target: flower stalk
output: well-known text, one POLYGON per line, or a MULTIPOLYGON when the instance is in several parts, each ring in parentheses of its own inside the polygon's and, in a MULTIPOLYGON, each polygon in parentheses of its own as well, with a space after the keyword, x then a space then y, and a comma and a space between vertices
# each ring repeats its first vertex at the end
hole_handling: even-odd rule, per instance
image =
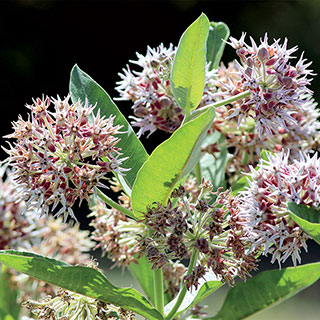
POLYGON ((164 313, 164 298, 163 279, 163 274, 162 269, 155 269, 153 270, 154 286, 154 293, 155 305, 156 309, 161 313, 162 316, 164 313))
POLYGON ((131 218, 136 219, 133 212, 130 210, 122 206, 118 203, 113 200, 107 196, 99 189, 97 189, 97 193, 98 197, 113 208, 119 211, 127 216, 131 218))
MULTIPOLYGON (((178 296, 177 300, 175 304, 171 310, 165 318, 165 320, 169 320, 173 319, 183 301, 184 298, 187 292, 187 289, 186 284, 183 284, 183 286, 178 296)), ((198 256, 198 250, 195 248, 193 248, 192 253, 189 264, 188 269, 186 275, 189 275, 193 270, 196 264, 196 263, 198 256)))

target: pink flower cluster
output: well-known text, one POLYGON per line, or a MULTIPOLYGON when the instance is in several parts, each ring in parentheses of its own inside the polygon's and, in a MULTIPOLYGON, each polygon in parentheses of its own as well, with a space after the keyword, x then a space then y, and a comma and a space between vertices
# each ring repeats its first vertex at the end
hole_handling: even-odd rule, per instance
POLYGON ((245 191, 241 192, 241 197, 242 201, 239 214, 237 215, 238 223, 245 228, 245 234, 249 243, 251 243, 251 251, 262 250, 265 255, 272 253, 272 263, 278 261, 279 265, 291 257, 294 265, 301 261, 300 254, 302 246, 307 251, 306 241, 309 237, 291 218, 286 206, 288 201, 292 201, 298 204, 304 204, 313 207, 318 208, 320 204, 320 160, 316 154, 312 157, 303 153, 300 154, 300 159, 290 163, 289 159, 289 153, 286 154, 282 153, 274 155, 269 153, 266 160, 261 160, 258 169, 251 168, 249 187, 245 191))
POLYGON ((47 97, 34 100, 32 105, 27 106, 31 111, 31 115, 26 122, 20 116, 17 122, 13 122, 14 133, 5 136, 16 140, 6 151, 9 155, 8 162, 13 168, 14 179, 19 185, 19 199, 27 201, 25 211, 30 207, 35 207, 43 213, 48 214, 50 205, 53 211, 60 205, 57 215, 64 214, 66 218, 69 213, 74 219, 75 217, 71 208, 78 197, 80 202, 84 199, 88 200, 89 195, 96 191, 96 187, 106 187, 100 180, 105 178, 105 174, 110 171, 120 173, 124 170, 120 166, 124 159, 120 159, 120 149, 116 145, 120 139, 115 137, 119 133, 120 125, 113 126, 114 119, 113 115, 107 119, 98 112, 95 116, 93 112, 95 106, 82 105, 80 101, 75 104, 69 104, 69 95, 65 99, 51 99, 47 97), (53 111, 48 109, 53 103, 53 111))
MULTIPOLYGON (((138 61, 130 61, 143 69, 140 72, 131 70, 129 66, 119 74, 122 80, 116 83, 119 85, 116 88, 120 95, 119 100, 128 100, 133 102, 132 108, 135 116, 133 118, 133 126, 139 127, 138 137, 149 131, 151 134, 158 129, 167 132, 173 132, 180 126, 184 116, 183 111, 177 103, 173 95, 170 80, 170 74, 176 52, 176 48, 171 44, 167 49, 162 44, 154 49, 148 47, 145 57, 137 52, 138 61)), ((209 71, 209 65, 207 65, 206 72, 206 84, 204 90, 204 94, 200 106, 202 106, 212 102, 212 95, 215 88, 212 84, 215 71, 209 71)))
POLYGON ((291 64, 292 54, 297 50, 297 46, 288 50, 287 45, 287 39, 281 44, 279 38, 269 45, 267 34, 258 46, 251 37, 251 45, 244 43, 245 35, 243 33, 239 41, 231 36, 229 44, 236 50, 238 56, 240 57, 241 63, 235 62, 233 73, 233 77, 226 83, 218 79, 216 85, 222 87, 215 96, 219 99, 224 99, 248 90, 251 94, 234 105, 230 112, 229 118, 237 117, 238 127, 243 120, 251 116, 255 121, 256 126, 255 129, 259 134, 261 138, 265 131, 268 135, 272 135, 278 132, 278 127, 282 127, 285 131, 289 131, 288 124, 297 123, 294 114, 300 110, 301 106, 310 100, 312 92, 307 87, 311 81, 310 76, 314 75, 312 71, 308 69, 311 63, 306 61, 302 55, 295 65, 291 64))

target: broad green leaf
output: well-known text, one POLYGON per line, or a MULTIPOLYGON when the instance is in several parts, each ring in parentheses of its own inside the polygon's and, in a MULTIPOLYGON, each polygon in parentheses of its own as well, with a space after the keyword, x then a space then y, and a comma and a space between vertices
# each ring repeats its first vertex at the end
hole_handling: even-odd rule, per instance
POLYGON ((93 104, 97 103, 97 108, 100 108, 101 115, 108 117, 111 115, 115 115, 115 125, 123 125, 121 131, 126 133, 123 133, 118 136, 121 139, 117 145, 118 147, 122 148, 122 157, 128 157, 128 159, 123 162, 122 167, 130 169, 123 177, 118 177, 125 190, 129 195, 133 185, 138 171, 142 165, 147 160, 148 155, 139 139, 138 139, 129 123, 109 96, 102 87, 93 80, 90 76, 85 73, 75 64, 71 72, 70 82, 69 87, 72 99, 75 104, 79 99, 84 102, 88 98, 89 103, 93 104))
POLYGON ((219 68, 218 67, 225 47, 225 42, 228 38, 230 34, 230 31, 228 27, 225 23, 221 22, 211 22, 210 25, 209 29, 209 33, 207 41, 207 53, 206 58, 207 62, 211 62, 209 71, 210 70, 219 68))
POLYGON ((13 320, 14 319, 18 319, 20 311, 20 307, 17 302, 18 294, 18 290, 11 284, 10 286, 10 275, 9 271, 6 266, 2 266, 1 268, 0 281, 0 319, 6 319, 5 316, 9 319, 11 315, 13 320))
POLYGON ((99 270, 81 266, 73 266, 57 260, 30 253, 10 250, 4 251, 0 251, 0 262, 8 266, 33 277, 58 286, 65 289, 110 303, 119 306, 137 313, 149 319, 155 320, 164 318, 160 314, 150 303, 147 299, 136 290, 132 288, 121 288, 114 286, 99 270))
POLYGON ((144 164, 139 172, 132 191, 132 207, 136 217, 143 217, 142 212, 145 212, 147 207, 154 202, 159 202, 165 205, 176 184, 191 171, 200 158, 200 147, 213 120, 215 112, 211 107, 197 118, 187 123, 174 132, 171 137, 156 148, 144 164))
POLYGON ((316 209, 300 204, 299 205, 294 202, 290 202, 286 205, 289 210, 289 213, 292 219, 308 234, 320 245, 320 211, 316 209))
POLYGON ((238 320, 243 319, 260 311, 266 308, 281 302, 291 297, 316 282, 320 277, 320 263, 306 264, 295 268, 291 267, 280 270, 265 271, 252 278, 249 279, 245 282, 240 282, 234 287, 230 289, 222 307, 216 316, 207 319, 214 320, 238 320))
POLYGON ((171 73, 171 84, 174 96, 180 106, 185 109, 188 115, 190 109, 195 109, 200 103, 203 93, 205 82, 206 47, 206 43, 209 29, 209 21, 205 14, 201 14, 201 16, 192 24, 188 28, 183 34, 179 43, 171 73))
MULTIPOLYGON (((197 290, 191 290, 187 292, 176 314, 177 315, 181 313, 196 304, 200 302, 208 296, 217 290, 223 285, 221 281, 218 280, 211 270, 210 272, 206 273, 205 280, 203 279, 199 280, 199 286, 197 290)), ((176 304, 177 297, 165 306, 165 314, 168 314, 172 308, 176 304)))

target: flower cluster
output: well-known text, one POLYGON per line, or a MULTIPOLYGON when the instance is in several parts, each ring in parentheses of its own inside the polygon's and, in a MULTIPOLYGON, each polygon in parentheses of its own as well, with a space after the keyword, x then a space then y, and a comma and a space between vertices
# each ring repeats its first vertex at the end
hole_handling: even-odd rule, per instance
POLYGON ((107 119, 98 112, 95 116, 93 112, 95 106, 82 105, 80 101, 75 104, 69 104, 70 97, 68 95, 64 100, 44 98, 34 100, 32 105, 27 106, 31 111, 31 115, 26 122, 20 116, 18 121, 13 123, 14 132, 6 137, 17 139, 7 152, 10 156, 8 160, 14 171, 15 180, 20 186, 20 199, 26 201, 26 211, 30 207, 37 207, 43 213, 48 214, 50 205, 54 211, 60 205, 57 215, 64 214, 65 218, 69 214, 75 219, 72 207, 77 198, 87 200, 97 187, 105 187, 101 181, 107 172, 112 171, 120 173, 124 170, 120 166, 124 159, 120 159, 120 149, 116 145, 119 139, 114 136, 119 134, 120 125, 113 126, 114 119, 113 115, 107 119), (53 103, 53 111, 48 110, 53 103))
POLYGON ((241 171, 246 172, 249 170, 249 165, 254 166, 259 162, 261 150, 266 150, 277 153, 290 151, 290 160, 299 159, 299 152, 311 152, 318 148, 320 139, 320 123, 317 119, 320 115, 315 103, 310 101, 302 105, 300 111, 292 115, 296 120, 296 123, 287 124, 288 132, 279 127, 277 134, 270 136, 264 133, 260 139, 258 133, 254 131, 254 121, 249 118, 238 127, 235 118, 226 120, 228 113, 228 107, 220 107, 216 108, 216 117, 212 129, 213 134, 218 131, 224 139, 219 143, 216 142, 202 149, 205 152, 211 153, 214 157, 223 147, 227 146, 230 151, 226 169, 228 181, 231 184, 238 178, 241 171))
MULTIPOLYGON (((151 135, 157 129, 167 132, 174 132, 180 125, 184 116, 183 110, 178 105, 173 95, 170 80, 170 73, 176 52, 176 48, 171 45, 167 49, 162 44, 154 49, 148 47, 145 57, 137 52, 138 61, 129 61, 136 64, 143 69, 140 72, 131 70, 129 66, 123 70, 123 74, 118 73, 122 80, 116 83, 119 85, 116 88, 120 95, 119 100, 128 100, 133 102, 133 110, 135 117, 132 117, 134 121, 133 125, 139 127, 138 137, 149 131, 151 135)), ((206 68, 206 77, 204 93, 200 106, 204 106, 212 101, 212 95, 214 90, 213 81, 213 77, 216 71, 209 71, 209 63, 206 68)))
MULTIPOLYGON (((139 254, 139 250, 137 246, 137 234, 146 234, 147 231, 145 225, 127 217, 116 209, 106 207, 105 203, 97 199, 95 205, 91 208, 92 212, 89 216, 94 218, 90 224, 94 229, 91 237, 98 243, 94 249, 101 248, 103 257, 107 253, 108 257, 117 265, 123 268, 128 267, 130 263, 137 263, 137 257, 139 254)), ((130 208, 130 202, 128 197, 123 193, 119 198, 119 202, 128 208, 130 208)))
MULTIPOLYGON (((14 182, 10 173, 6 166, 2 166, 0 172, 0 249, 11 249, 35 252, 35 253, 64 261, 71 264, 86 264, 90 262, 90 256, 88 252, 95 245, 88 237, 89 231, 84 231, 79 229, 79 225, 74 226, 69 223, 65 223, 61 217, 56 219, 51 216, 47 217, 39 218, 40 212, 33 210, 25 212, 25 207, 26 203, 23 201, 17 202, 15 199, 15 192, 18 186, 14 182)), ((8 276, 12 285, 19 289, 18 301, 22 301, 53 293, 54 289, 52 285, 42 282, 37 281, 26 275, 15 272, 14 270, 8 269, 8 276)))
POLYGON ((246 239, 243 227, 235 222, 239 213, 239 200, 228 191, 219 193, 216 201, 210 204, 206 198, 211 193, 211 185, 203 181, 200 194, 196 202, 190 202, 184 187, 182 185, 172 193, 172 197, 177 199, 178 204, 174 206, 171 200, 166 207, 157 202, 146 211, 144 222, 153 232, 152 236, 143 237, 140 241, 141 251, 145 253, 147 260, 153 264, 153 268, 162 268, 171 260, 189 258, 195 249, 198 253, 198 263, 189 274, 185 275, 183 280, 187 288, 198 287, 200 279, 205 277, 206 273, 211 271, 224 282, 233 283, 234 277, 238 275, 244 280, 250 271, 256 268, 256 260, 253 252, 248 253, 246 239))
POLYGON ((85 296, 65 290, 60 289, 55 297, 53 298, 49 296, 39 301, 34 301, 30 300, 23 303, 24 307, 28 309, 32 314, 36 316, 36 319, 43 320, 49 320, 53 319, 60 320, 71 319, 98 320, 104 320, 108 319, 113 320, 134 320, 135 318, 133 313, 122 308, 85 296))
POLYGON ((4 165, 0 169, 0 250, 11 249, 15 249, 19 248, 24 249, 30 249, 33 244, 37 241, 38 230, 43 226, 39 224, 36 211, 28 212, 24 215, 21 214, 24 208, 24 202, 16 202, 15 195, 15 191, 16 187, 12 180, 10 173, 4 165))
MULTIPOLYGON (((91 261, 89 251, 95 246, 94 242, 90 240, 88 231, 79 229, 79 224, 73 225, 70 223, 65 223, 61 217, 55 218, 51 216, 39 219, 39 213, 33 216, 35 222, 37 220, 37 225, 28 226, 34 228, 32 246, 25 249, 19 245, 11 248, 22 249, 44 256, 63 261, 72 265, 88 265, 91 261)), ((17 273, 12 270, 11 275, 11 280, 19 290, 19 294, 18 301, 24 301, 27 299, 33 299, 47 295, 53 295, 56 289, 50 284, 35 279, 24 274, 17 273)))
POLYGON ((255 121, 255 129, 261 138, 264 132, 271 136, 278 132, 278 126, 287 132, 289 131, 288 124, 297 123, 297 121, 293 115, 300 110, 302 105, 310 101, 312 92, 307 87, 311 81, 310 76, 315 75, 308 68, 311 63, 306 61, 302 55, 294 67, 291 63, 292 55, 297 49, 297 47, 287 49, 287 39, 281 44, 280 39, 276 40, 271 44, 269 44, 267 34, 258 46, 251 37, 251 45, 244 43, 245 35, 244 33, 239 41, 230 36, 230 45, 235 49, 238 56, 240 57, 241 63, 235 62, 233 66, 233 76, 226 82, 218 80, 214 83, 220 88, 215 96, 219 99, 224 99, 248 90, 250 95, 233 104, 229 114, 229 119, 235 117, 239 126, 242 120, 252 117, 255 121))
POLYGON ((94 244, 88 237, 89 233, 88 231, 79 230, 79 225, 73 225, 70 223, 64 223, 61 217, 56 219, 52 217, 44 218, 39 218, 41 212, 34 210, 25 212, 26 203, 23 201, 17 202, 15 198, 15 193, 18 187, 16 183, 12 180, 11 172, 7 170, 6 165, 0 168, 0 223, 1 227, 0 234, 0 249, 32 250, 34 252, 44 255, 63 260, 68 263, 75 264, 82 264, 90 261, 90 255, 83 253, 90 250, 94 244))
POLYGON ((318 208, 320 203, 320 160, 316 154, 312 157, 301 152, 300 159, 292 162, 289 161, 289 153, 281 153, 276 155, 268 154, 266 160, 261 160, 258 169, 251 168, 249 187, 245 191, 241 192, 241 199, 240 210, 237 216, 239 220, 238 224, 245 229, 245 234, 250 244, 250 250, 254 251, 258 249, 266 255, 272 253, 272 263, 278 261, 281 266, 290 256, 295 266, 301 262, 300 254, 302 246, 307 251, 307 246, 306 241, 310 238, 291 218, 286 206, 289 201, 318 208))
MULTIPOLYGON (((94 228, 91 238, 97 242, 95 249, 101 248, 102 252, 102 256, 106 255, 115 263, 114 266, 118 266, 124 268, 128 267, 132 263, 137 263, 140 256, 141 258, 141 249, 139 246, 139 239, 146 236, 148 232, 147 226, 141 222, 133 220, 114 208, 108 208, 103 201, 97 199, 91 210, 89 217, 94 217, 90 225, 94 228)), ((166 282, 165 286, 167 294, 172 298, 178 293, 182 277, 186 270, 183 264, 179 263, 173 263, 171 261, 163 267, 163 275, 166 282)), ((131 209, 131 205, 130 198, 122 192, 118 198, 119 204, 128 209, 131 209)), ((190 192, 197 193, 199 188, 195 187, 193 179, 187 179, 185 184, 190 192)), ((111 189, 116 192, 122 191, 121 186, 116 180, 111 180, 111 189)))

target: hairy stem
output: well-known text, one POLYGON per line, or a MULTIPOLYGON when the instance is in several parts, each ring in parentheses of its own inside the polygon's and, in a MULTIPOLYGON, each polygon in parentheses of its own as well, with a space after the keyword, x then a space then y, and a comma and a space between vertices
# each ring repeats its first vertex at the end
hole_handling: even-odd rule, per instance
MULTIPOLYGON (((178 296, 177 300, 175 304, 171 310, 165 318, 165 320, 169 320, 173 319, 175 315, 183 301, 184 298, 187 292, 187 289, 185 285, 184 284, 178 296)), ((197 260, 198 256, 198 252, 196 248, 193 248, 192 255, 190 259, 189 266, 188 265, 187 275, 188 275, 192 272, 197 260)))

